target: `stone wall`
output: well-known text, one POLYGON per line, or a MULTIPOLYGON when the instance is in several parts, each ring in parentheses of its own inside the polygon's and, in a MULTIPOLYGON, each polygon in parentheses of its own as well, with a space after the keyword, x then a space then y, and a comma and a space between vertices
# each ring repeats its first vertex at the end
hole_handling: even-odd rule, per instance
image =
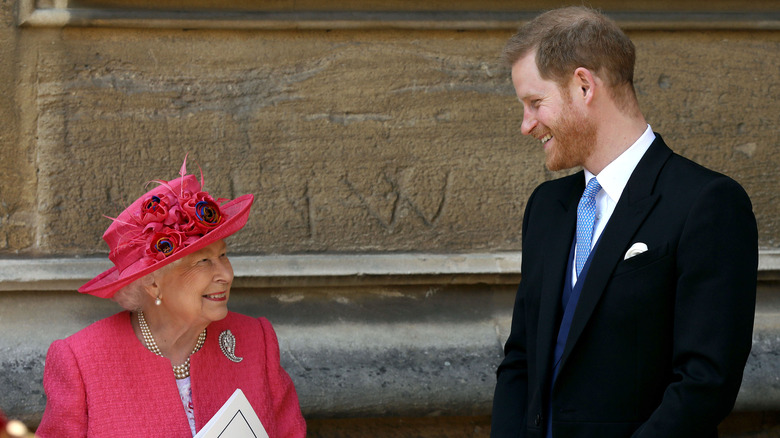
MULTIPOLYGON (((107 223, 103 216, 117 213, 144 190, 147 180, 175 178, 185 154, 189 153, 191 173, 202 167, 208 189, 226 198, 249 192, 259 197, 255 213, 233 249, 236 253, 365 252, 468 252, 520 250, 520 220, 527 196, 537 184, 554 176, 544 169, 541 147, 518 134, 522 111, 498 55, 512 28, 474 30, 374 29, 369 21, 361 29, 253 30, 99 27, 16 27, 9 3, 5 4, 3 39, 3 114, 8 116, 2 139, 3 170, 0 253, 15 256, 74 256, 106 253, 100 237, 107 223)), ((780 185, 777 120, 780 85, 777 51, 780 35, 776 30, 648 30, 638 25, 627 28, 637 47, 636 85, 641 105, 651 125, 678 152, 737 179, 746 187, 756 207, 762 248, 778 248, 780 202, 774 202, 780 185)))
MULTIPOLYGON (((147 180, 175 178, 186 153, 190 174, 202 171, 209 192, 226 198, 254 192, 257 200, 247 227, 230 240, 238 277, 232 310, 269 318, 278 329, 284 363, 296 383, 313 436, 361 436, 373 425, 374 436, 404 436, 420 429, 427 436, 486 436, 494 373, 507 332, 519 271, 521 218, 528 194, 541 182, 559 175, 544 170, 542 150, 519 133, 522 110, 497 55, 515 27, 536 11, 553 6, 548 1, 426 1, 426 11, 414 10, 404 2, 365 2, 361 11, 349 2, 267 2, 274 15, 251 2, 233 1, 240 14, 213 11, 220 2, 194 1, 192 13, 172 13, 180 1, 159 2, 161 9, 110 10, 111 1, 17 1, 0 2, 0 238, 0 408, 35 425, 45 404, 40 382, 47 344, 117 310, 115 304, 76 294, 74 288, 105 268, 106 248, 100 237, 109 220, 144 191, 147 180)), ((752 2, 683 0, 672 2, 592 2, 612 12, 637 45, 636 89, 647 120, 675 151, 738 179, 750 194, 758 221, 762 263, 754 349, 736 411, 724 428, 725 436, 777 432, 780 395, 773 385, 777 374, 780 256, 780 134, 780 12, 772 0, 752 2)))

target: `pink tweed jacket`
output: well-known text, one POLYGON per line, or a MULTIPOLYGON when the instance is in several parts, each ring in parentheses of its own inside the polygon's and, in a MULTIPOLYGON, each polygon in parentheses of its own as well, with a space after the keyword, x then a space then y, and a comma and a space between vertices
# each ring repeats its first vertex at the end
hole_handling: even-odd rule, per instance
MULTIPOLYGON (((40 438, 97 437, 188 437, 192 436, 169 361, 148 351, 134 335, 129 312, 123 312, 93 324, 65 339, 53 342, 48 352, 44 372, 44 388, 48 399, 42 421, 36 433, 40 438)), ((229 312, 225 319, 209 324, 205 345, 191 357, 191 383, 196 429, 200 430, 238 387, 244 392, 271 438, 282 437, 306 437, 306 428, 292 381, 280 365, 279 348, 274 330, 268 321, 229 312), (234 363, 223 354, 218 343, 218 336, 229 328, 236 339, 235 355, 243 358, 242 362, 234 363)))

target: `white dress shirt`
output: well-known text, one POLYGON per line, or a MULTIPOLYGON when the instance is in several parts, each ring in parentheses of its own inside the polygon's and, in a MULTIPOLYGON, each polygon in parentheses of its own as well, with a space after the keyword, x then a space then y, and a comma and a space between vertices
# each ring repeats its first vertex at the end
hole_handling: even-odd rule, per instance
MULTIPOLYGON (((639 162, 649 148, 656 137, 649 124, 643 134, 625 151, 608 165, 596 176, 586 169, 584 171, 586 185, 595 176, 602 188, 596 196, 596 218, 594 224, 594 233, 591 242, 591 250, 598 241, 615 208, 630 177, 639 162)), ((576 269, 572 269, 572 286, 576 283, 577 276, 576 269)))

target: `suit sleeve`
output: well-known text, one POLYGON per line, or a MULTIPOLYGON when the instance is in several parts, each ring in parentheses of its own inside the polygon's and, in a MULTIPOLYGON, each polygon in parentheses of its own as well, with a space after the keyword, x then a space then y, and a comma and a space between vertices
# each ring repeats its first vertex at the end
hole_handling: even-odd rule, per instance
POLYGON ((673 340, 673 356, 672 383, 666 388, 660 405, 633 436, 641 438, 658 438, 693 437, 711 433, 732 409, 741 383, 744 367, 751 348, 755 306, 758 256, 756 223, 749 197, 738 184, 729 178, 721 177, 705 186, 690 210, 683 229, 677 251, 677 272, 673 340))
POLYGON ((274 426, 276 433, 270 436, 285 438, 304 438, 306 434, 306 424, 301 412, 296 391, 291 379, 280 363, 280 355, 278 341, 274 330, 269 321, 264 318, 259 318, 262 324, 266 349, 268 380, 273 399, 274 419, 274 426))
MULTIPOLYGON (((497 369, 497 382, 494 394, 491 423, 491 438, 508 437, 524 437, 526 429, 528 382, 527 353, 526 347, 525 290, 528 282, 521 279, 521 283, 516 294, 510 334, 504 348, 505 357, 497 369)), ((533 192, 527 204, 523 219, 522 236, 525 247, 530 211, 537 191, 533 192)), ((521 264, 521 273, 529 272, 525 269, 527 257, 523 257, 521 264)))
POLYGON ((36 436, 42 438, 54 438, 87 437, 87 416, 86 395, 84 385, 76 359, 69 345, 63 340, 59 340, 52 343, 47 354, 45 365, 43 384, 47 398, 47 402, 41 423, 36 432, 36 436))

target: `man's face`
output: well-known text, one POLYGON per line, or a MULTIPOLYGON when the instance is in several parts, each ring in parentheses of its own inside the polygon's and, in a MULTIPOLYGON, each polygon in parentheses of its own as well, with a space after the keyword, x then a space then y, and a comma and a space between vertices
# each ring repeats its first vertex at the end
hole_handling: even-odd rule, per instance
POLYGON ((594 123, 587 118, 582 107, 575 104, 571 88, 562 88, 554 81, 541 78, 535 60, 535 52, 531 52, 513 65, 512 72, 512 80, 518 97, 524 108, 523 121, 520 129, 524 135, 531 135, 542 143, 546 158, 546 166, 553 171, 565 169, 583 165, 594 149, 596 141, 596 128, 594 123))

